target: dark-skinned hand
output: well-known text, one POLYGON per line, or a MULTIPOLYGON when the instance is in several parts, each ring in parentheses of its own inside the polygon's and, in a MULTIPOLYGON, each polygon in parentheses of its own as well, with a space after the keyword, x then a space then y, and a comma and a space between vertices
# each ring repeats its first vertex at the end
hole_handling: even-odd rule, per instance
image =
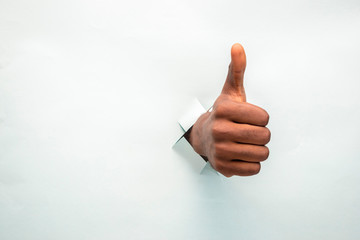
POLYGON ((266 111, 259 107, 246 102, 245 90, 243 84, 244 75, 246 64, 246 56, 242 45, 237 43, 232 46, 231 53, 231 62, 229 66, 228 75, 220 95, 216 100, 211 111, 207 112, 200 116, 187 135, 188 140, 196 152, 209 161, 213 168, 225 176, 230 177, 234 175, 244 176, 248 176, 256 174, 260 171, 260 163, 268 158, 269 150, 265 145, 270 141, 270 130, 264 126, 268 125, 269 116, 266 111))

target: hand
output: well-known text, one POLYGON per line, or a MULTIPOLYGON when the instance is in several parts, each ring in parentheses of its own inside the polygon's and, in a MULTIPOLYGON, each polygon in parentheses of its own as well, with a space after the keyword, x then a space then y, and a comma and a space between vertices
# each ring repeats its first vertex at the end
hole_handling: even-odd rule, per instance
POLYGON ((199 118, 187 134, 187 138, 190 143, 196 152, 208 159, 213 168, 228 178, 234 175, 247 176, 257 174, 260 170, 260 162, 266 160, 269 154, 269 149, 265 146, 270 140, 270 131, 265 127, 268 123, 269 117, 268 113, 261 108, 246 102, 246 97, 243 84, 243 80, 246 64, 246 56, 243 47, 239 44, 233 44, 231 51, 231 62, 229 66, 228 75, 220 96, 216 99, 211 112, 204 113, 199 118))

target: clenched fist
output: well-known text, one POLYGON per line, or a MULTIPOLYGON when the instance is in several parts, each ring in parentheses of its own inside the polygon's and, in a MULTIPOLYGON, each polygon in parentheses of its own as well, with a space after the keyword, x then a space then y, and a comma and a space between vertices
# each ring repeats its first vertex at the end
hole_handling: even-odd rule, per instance
POLYGON ((243 47, 239 44, 233 44, 231 51, 231 62, 229 66, 228 75, 220 96, 216 99, 211 112, 207 112, 200 116, 196 122, 186 135, 189 142, 197 153, 208 159, 213 168, 228 178, 234 175, 247 176, 257 174, 260 170, 260 162, 266 160, 269 154, 269 150, 265 145, 270 141, 270 133, 269 129, 265 127, 268 123, 269 117, 268 113, 259 107, 246 102, 246 98, 243 81, 246 64, 246 56, 243 47))

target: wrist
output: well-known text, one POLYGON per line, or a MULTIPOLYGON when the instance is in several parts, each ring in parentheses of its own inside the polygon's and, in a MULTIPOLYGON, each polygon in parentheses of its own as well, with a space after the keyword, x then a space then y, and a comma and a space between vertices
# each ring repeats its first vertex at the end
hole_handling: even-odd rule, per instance
POLYGON ((200 155, 207 161, 207 157, 203 146, 204 142, 202 139, 202 130, 204 126, 204 123, 208 117, 208 115, 211 113, 207 113, 209 112, 202 114, 197 120, 193 126, 188 130, 184 136, 188 141, 195 151, 197 153, 200 155))

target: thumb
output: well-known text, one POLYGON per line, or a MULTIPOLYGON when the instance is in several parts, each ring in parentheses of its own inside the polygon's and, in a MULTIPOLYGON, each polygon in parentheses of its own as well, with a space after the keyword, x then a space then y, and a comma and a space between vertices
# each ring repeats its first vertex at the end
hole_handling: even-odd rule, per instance
POLYGON ((222 94, 228 95, 242 102, 246 102, 246 97, 245 90, 243 85, 243 81, 246 64, 246 57, 244 49, 242 45, 236 42, 231 49, 231 63, 230 63, 227 77, 226 81, 222 90, 222 94))

